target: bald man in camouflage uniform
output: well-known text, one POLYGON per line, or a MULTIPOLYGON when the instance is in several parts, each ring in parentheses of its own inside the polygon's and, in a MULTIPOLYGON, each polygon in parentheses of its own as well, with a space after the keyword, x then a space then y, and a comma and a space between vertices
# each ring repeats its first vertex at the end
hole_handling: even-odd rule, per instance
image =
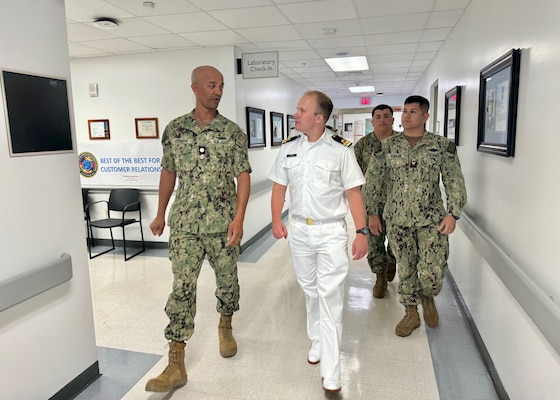
POLYGON ((381 233, 381 223, 379 217, 382 213, 387 225, 387 235, 398 264, 400 302, 405 306, 405 315, 395 328, 395 333, 400 336, 409 336, 420 324, 417 306, 420 302, 423 306, 423 316, 427 326, 436 327, 440 319, 433 299, 441 291, 449 252, 448 235, 455 231, 456 223, 466 202, 466 190, 459 160, 454 143, 443 137, 424 131, 424 125, 429 116, 429 101, 422 96, 411 96, 405 100, 402 117, 403 133, 389 138, 376 147, 367 169, 365 191, 369 200, 366 204, 370 229, 375 234, 381 233), (441 177, 447 198, 447 210, 444 206, 439 184, 441 177), (384 209, 378 207, 385 195, 387 200, 384 209))
MULTIPOLYGON (((372 291, 373 296, 377 298, 384 298, 387 288, 387 283, 393 281, 396 271, 396 261, 389 245, 385 249, 386 229, 383 219, 381 219, 383 233, 379 235, 369 235, 368 240, 368 263, 372 272, 376 275, 376 281, 372 291)), ((365 176, 374 147, 379 146, 380 141, 399 133, 393 130, 393 126, 394 120, 392 107, 385 104, 379 104, 372 111, 372 123, 374 128, 373 132, 358 140, 354 147, 356 158, 364 175, 365 176)), ((383 207, 384 203, 378 206, 383 207)))
POLYGON ((170 237, 169 243, 174 281, 165 309, 170 321, 165 330, 165 338, 170 341, 169 364, 162 374, 146 383, 146 391, 164 392, 186 384, 187 375, 184 363, 185 343, 193 334, 196 309, 196 296, 197 280, 206 255, 216 275, 217 312, 221 314, 218 330, 220 345, 220 354, 224 357, 233 357, 237 351, 237 345, 233 337, 231 324, 232 314, 239 309, 239 291, 237 264, 243 232, 243 222, 249 196, 251 168, 248 159, 247 137, 238 125, 219 114, 217 110, 224 86, 222 73, 209 65, 193 69, 191 86, 196 98, 196 105, 193 111, 170 122, 162 135, 163 154, 160 180, 158 212, 150 227, 154 235, 161 235, 165 226, 165 212, 178 177, 176 196, 169 214, 170 237))

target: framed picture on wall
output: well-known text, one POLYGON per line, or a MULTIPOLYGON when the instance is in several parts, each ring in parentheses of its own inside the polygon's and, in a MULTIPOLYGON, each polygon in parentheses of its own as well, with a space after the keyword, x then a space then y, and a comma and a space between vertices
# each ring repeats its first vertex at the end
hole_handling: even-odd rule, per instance
POLYGON ((281 145, 284 137, 284 127, 283 129, 284 114, 275 112, 270 112, 271 139, 271 146, 277 146, 281 145))
POLYGON ((461 86, 457 86, 445 93, 444 136, 457 145, 459 145, 459 133, 460 117, 461 95, 461 86))
POLYGON ((266 146, 265 129, 264 123, 265 115, 265 110, 251 107, 246 107, 247 130, 248 138, 248 148, 264 147, 266 146))
POLYGON ((88 120, 88 126, 89 136, 90 140, 110 140, 110 128, 108 119, 97 119, 95 120, 88 120))
POLYGON ((295 117, 292 115, 288 114, 286 117, 286 122, 287 130, 286 137, 290 137, 294 132, 293 131, 295 128, 295 117))
POLYGON ((477 151, 508 157, 514 157, 518 94, 520 67, 521 49, 513 49, 481 70, 480 75, 478 129, 477 151))
POLYGON ((158 118, 135 118, 136 136, 137 139, 146 139, 157 138, 159 137, 158 126, 158 118))

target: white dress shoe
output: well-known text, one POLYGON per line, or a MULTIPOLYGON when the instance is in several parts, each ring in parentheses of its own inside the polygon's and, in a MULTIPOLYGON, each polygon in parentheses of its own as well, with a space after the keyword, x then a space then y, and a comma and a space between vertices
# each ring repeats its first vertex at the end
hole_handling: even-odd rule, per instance
POLYGON ((318 342, 313 342, 311 347, 308 353, 308 363, 314 365, 320 362, 320 343, 318 342))
POLYGON ((339 392, 341 389, 341 385, 339 381, 335 379, 323 379, 323 389, 327 392, 339 392))

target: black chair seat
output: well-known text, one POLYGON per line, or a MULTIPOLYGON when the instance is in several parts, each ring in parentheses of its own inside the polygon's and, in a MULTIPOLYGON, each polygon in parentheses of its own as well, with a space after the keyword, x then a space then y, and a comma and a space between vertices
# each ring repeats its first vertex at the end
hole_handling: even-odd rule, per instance
POLYGON ((131 224, 137 222, 137 220, 135 219, 126 219, 124 220, 120 219, 110 218, 108 219, 98 220, 90 222, 91 226, 98 228, 108 228, 123 227, 131 224))
POLYGON ((91 228, 106 229, 110 229, 112 248, 92 256, 91 247, 88 243, 89 258, 92 259, 115 249, 114 239, 112 229, 115 228, 122 228, 123 238, 124 259, 127 261, 137 255, 145 251, 145 245, 142 227, 141 202, 139 199, 139 189, 112 189, 110 193, 108 201, 97 201, 86 205, 86 215, 91 216, 91 211, 94 205, 104 203, 106 204, 106 211, 107 218, 90 221, 89 224, 91 228), (135 223, 139 223, 140 228, 142 249, 127 257, 127 244, 125 232, 125 227, 135 223), (111 211, 121 213, 121 218, 111 218, 111 211), (138 213, 138 219, 134 218, 126 218, 131 213, 138 213))

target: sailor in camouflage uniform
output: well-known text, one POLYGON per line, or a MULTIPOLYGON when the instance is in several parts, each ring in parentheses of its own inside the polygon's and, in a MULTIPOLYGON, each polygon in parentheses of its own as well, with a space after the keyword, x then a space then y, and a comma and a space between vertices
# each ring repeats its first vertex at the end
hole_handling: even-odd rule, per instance
MULTIPOLYGON (((385 249, 386 233, 386 226, 383 219, 381 219, 382 231, 378 233, 370 232, 368 243, 368 263, 372 272, 376 275, 376 281, 372 291, 375 298, 382 298, 385 296, 387 288, 387 282, 392 282, 396 272, 396 261, 389 245, 385 249)), ((385 104, 379 104, 372 111, 372 123, 374 128, 373 132, 363 137, 355 144, 354 149, 358 163, 365 176, 374 147, 379 146, 379 142, 393 135, 399 134, 393 130, 393 126, 394 120, 392 107, 385 104)), ((366 203, 365 193, 361 193, 366 203)), ((384 206, 384 203, 379 206, 384 206)))
POLYGON ((387 225, 387 235, 398 264, 400 302, 405 306, 405 316, 397 325, 395 331, 398 336, 408 336, 420 325, 417 304, 423 304, 423 316, 427 326, 436 327, 440 321, 433 298, 441 291, 449 252, 448 235, 455 230, 456 223, 466 202, 466 190, 459 160, 454 143, 443 137, 424 131, 424 124, 428 118, 429 101, 422 96, 411 96, 406 99, 402 117, 403 133, 389 138, 375 148, 367 172, 365 189, 367 202, 366 207, 370 220, 370 228, 381 227, 379 217, 382 213, 387 225), (440 177, 445 189, 448 209, 444 208, 440 186, 440 177), (379 205, 386 195, 386 204, 383 210, 379 205))
POLYGON ((292 264, 298 281, 305 295, 307 315, 307 332, 312 344, 308 354, 308 363, 313 364, 321 363, 324 390, 328 392, 340 391, 341 385, 340 378, 341 372, 340 349, 342 333, 342 320, 344 283, 349 267, 347 226, 345 220, 349 207, 356 226, 361 228, 352 245, 353 260, 367 255, 367 237, 366 216, 361 196, 361 186, 365 180, 351 148, 351 142, 335 134, 325 125, 333 109, 332 100, 322 92, 311 91, 305 93, 298 103, 295 115, 295 129, 305 134, 286 139, 279 152, 268 178, 274 181, 271 202, 273 235, 276 239, 288 238, 292 264), (289 236, 281 215, 288 185, 290 189, 290 207, 289 236))
POLYGON ((224 357, 233 357, 237 351, 237 346, 232 334, 231 320, 233 313, 239 309, 239 291, 237 263, 243 231, 243 223, 250 190, 250 175, 251 169, 248 159, 247 137, 237 124, 220 115, 217 110, 223 89, 223 75, 212 66, 202 66, 193 70, 191 87, 197 99, 194 111, 170 121, 162 136, 163 154, 160 180, 158 212, 150 227, 154 235, 161 235, 165 226, 165 212, 178 177, 176 195, 168 216, 170 231, 169 245, 174 281, 165 309, 170 321, 165 330, 165 338, 170 341, 169 364, 162 374, 146 383, 146 391, 164 392, 186 384, 187 376, 184 364, 184 354, 185 342, 193 335, 196 310, 196 296, 197 280, 206 255, 216 275, 217 312, 221 314, 218 330, 220 342, 220 354, 224 357))

